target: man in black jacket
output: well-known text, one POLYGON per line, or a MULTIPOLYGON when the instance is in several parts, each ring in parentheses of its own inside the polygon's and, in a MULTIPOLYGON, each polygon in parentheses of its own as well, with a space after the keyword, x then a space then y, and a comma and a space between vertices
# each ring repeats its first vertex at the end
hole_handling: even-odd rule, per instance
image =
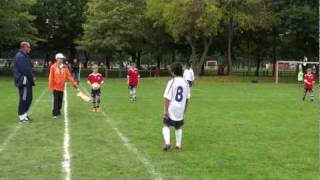
POLYGON ((28 111, 31 105, 32 101, 32 88, 35 84, 35 77, 32 70, 32 64, 29 58, 29 54, 31 50, 31 48, 30 43, 26 42, 21 42, 20 45, 20 49, 16 54, 14 60, 14 78, 15 84, 19 91, 19 100, 18 113, 20 122, 24 123, 27 122, 31 122, 31 118, 28 115, 28 111))

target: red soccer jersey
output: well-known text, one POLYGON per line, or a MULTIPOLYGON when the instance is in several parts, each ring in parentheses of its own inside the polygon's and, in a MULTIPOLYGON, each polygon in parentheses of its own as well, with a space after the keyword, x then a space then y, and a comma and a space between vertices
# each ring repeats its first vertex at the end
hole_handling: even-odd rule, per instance
POLYGON ((140 80, 138 80, 140 76, 139 72, 137 68, 129 68, 128 71, 127 76, 129 81, 129 85, 136 86, 138 85, 138 81, 140 80))
POLYGON ((93 74, 95 73, 91 73, 90 75, 89 73, 88 80, 90 83, 91 84, 96 83, 100 84, 103 83, 104 79, 102 75, 99 73, 93 74))
POLYGON ((313 88, 313 84, 314 78, 312 74, 306 74, 304 78, 305 84, 305 88, 308 89, 312 89, 313 88))

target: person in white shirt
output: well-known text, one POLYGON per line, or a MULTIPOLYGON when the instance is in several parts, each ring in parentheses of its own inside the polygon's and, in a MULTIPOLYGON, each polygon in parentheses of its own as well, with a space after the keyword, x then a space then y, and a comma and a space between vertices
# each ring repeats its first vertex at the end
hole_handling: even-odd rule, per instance
POLYGON ((183 77, 188 83, 190 88, 192 87, 194 79, 194 73, 192 69, 190 64, 188 63, 187 63, 185 71, 184 69, 183 77))
POLYGON ((184 115, 187 109, 189 98, 190 88, 186 80, 182 76, 182 71, 183 71, 181 63, 173 63, 170 68, 171 69, 171 73, 173 77, 167 84, 164 94, 164 112, 163 127, 162 131, 165 143, 163 149, 164 151, 168 151, 171 147, 170 140, 170 126, 175 127, 176 141, 176 149, 181 149, 182 133, 182 127, 184 123, 184 115))

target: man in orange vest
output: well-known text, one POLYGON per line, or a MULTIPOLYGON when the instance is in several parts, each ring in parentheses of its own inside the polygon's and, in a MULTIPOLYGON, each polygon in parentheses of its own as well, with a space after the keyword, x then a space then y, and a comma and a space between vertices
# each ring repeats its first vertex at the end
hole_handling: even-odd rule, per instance
POLYGON ((65 81, 68 80, 72 83, 73 87, 77 89, 79 92, 79 87, 76 82, 73 78, 68 68, 68 66, 63 63, 66 58, 62 53, 58 53, 55 57, 56 61, 50 68, 49 81, 49 89, 53 91, 53 107, 52 114, 54 119, 56 119, 61 113, 60 111, 62 106, 63 96, 65 85, 65 81))

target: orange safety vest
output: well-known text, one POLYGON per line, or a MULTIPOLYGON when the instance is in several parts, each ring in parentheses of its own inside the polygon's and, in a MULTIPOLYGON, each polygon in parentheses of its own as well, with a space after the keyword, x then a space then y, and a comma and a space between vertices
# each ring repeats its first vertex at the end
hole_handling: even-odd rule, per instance
POLYGON ((65 81, 68 80, 75 86, 77 85, 77 83, 72 76, 67 66, 65 65, 64 64, 62 68, 58 67, 58 63, 54 63, 50 68, 50 72, 48 82, 49 80, 49 89, 51 90, 60 91, 64 91, 65 85, 65 81))

